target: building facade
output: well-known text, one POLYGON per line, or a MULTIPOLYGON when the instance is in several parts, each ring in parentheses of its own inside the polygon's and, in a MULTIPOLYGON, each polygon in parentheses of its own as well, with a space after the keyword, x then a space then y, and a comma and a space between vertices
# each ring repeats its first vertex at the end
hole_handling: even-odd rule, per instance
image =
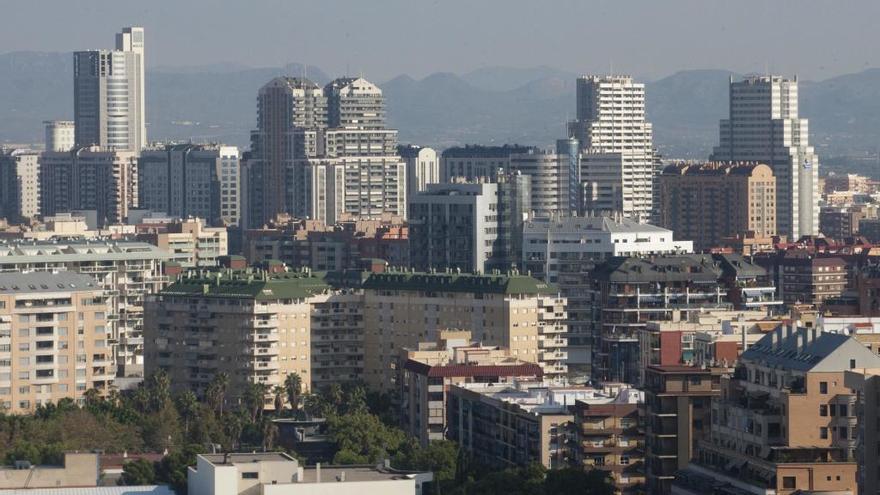
POLYGON ((740 81, 730 81, 730 116, 720 122, 720 140, 711 157, 714 161, 746 161, 763 163, 770 166, 776 179, 777 232, 794 241, 805 235, 816 235, 819 231, 819 160, 809 142, 808 121, 798 116, 798 80, 775 76, 752 76, 740 81))
POLYGON ((72 150, 75 146, 75 125, 73 121, 53 120, 43 122, 45 129, 45 151, 58 152, 64 152, 72 150))
POLYGON ((406 164, 407 190, 407 195, 411 198, 418 193, 426 190, 428 184, 440 183, 440 166, 439 157, 436 151, 432 148, 413 145, 403 146, 398 146, 398 153, 406 164))

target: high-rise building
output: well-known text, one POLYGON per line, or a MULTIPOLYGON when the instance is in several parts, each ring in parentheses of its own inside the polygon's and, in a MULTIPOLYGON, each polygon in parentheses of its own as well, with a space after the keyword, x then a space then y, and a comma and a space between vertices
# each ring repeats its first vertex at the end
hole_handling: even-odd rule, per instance
POLYGON ((8 221, 15 222, 33 218, 41 214, 40 203, 40 153, 32 150, 15 149, 11 150, 0 150, 0 215, 8 221))
POLYGON ((587 76, 577 79, 577 120, 569 124, 569 135, 579 141, 581 153, 580 160, 581 166, 580 177, 582 188, 582 207, 584 211, 597 212, 620 212, 639 221, 647 221, 654 212, 654 182, 657 168, 652 136, 652 125, 645 120, 645 88, 643 83, 636 83, 630 76, 587 76))
POLYGON ((386 213, 404 216, 406 212, 406 165, 396 153, 398 131, 385 128, 384 98, 380 88, 362 78, 341 78, 333 81, 322 89, 309 80, 300 78, 276 78, 260 89, 258 129, 252 133, 252 156, 246 166, 248 227, 258 227, 267 223, 281 213, 289 213, 299 217, 319 219, 331 223, 347 217, 377 218, 386 213))
POLYGON ((45 151, 62 152, 69 151, 75 147, 75 126, 73 121, 53 120, 43 121, 45 128, 45 151))
POLYGON ((49 216, 79 210, 94 210, 99 226, 123 223, 128 215, 129 209, 137 208, 138 202, 137 152, 129 151, 106 150, 96 147, 74 149, 70 152, 44 152, 40 158, 41 214, 49 216))
POLYGON ((228 233, 225 227, 207 227, 201 218, 189 218, 184 220, 149 222, 142 223, 137 226, 137 238, 156 246, 169 254, 169 261, 177 263, 183 268, 212 267, 219 266, 220 258, 228 254, 228 233))
POLYGON ((750 233, 756 237, 765 238, 776 235, 776 180, 770 167, 762 164, 728 163, 706 163, 702 164, 678 164, 670 165, 664 169, 658 180, 659 212, 659 224, 674 231, 676 239, 693 240, 695 249, 700 251, 721 245, 722 239, 750 233))
POLYGON ((521 154, 535 151, 535 147, 516 145, 506 145, 500 146, 467 145, 462 147, 454 147, 445 149, 442 153, 441 158, 440 182, 447 183, 457 180, 476 181, 493 181, 509 167, 509 157, 514 154, 521 154))
POLYGON ((74 51, 74 103, 75 145, 79 147, 96 145, 105 148, 120 150, 138 151, 146 145, 144 66, 144 29, 140 27, 126 27, 116 35, 116 50, 74 51))
POLYGON ((95 388, 106 394, 115 375, 115 367, 112 359, 113 345, 110 322, 111 308, 104 289, 91 276, 75 273, 4 273, 0 274, 0 373, 0 403, 6 411, 17 413, 30 413, 38 406, 56 402, 64 398, 76 399, 81 404, 85 391, 95 388))
POLYGON ((440 183, 440 173, 439 158, 437 152, 432 148, 413 145, 399 146, 397 151, 406 164, 407 190, 407 196, 411 198, 418 193, 427 189, 427 184, 440 183))
POLYGON ((730 80, 730 116, 720 121, 720 140, 711 157, 715 161, 744 161, 764 163, 770 166, 776 179, 777 232, 794 240, 806 235, 817 235, 819 231, 819 159, 809 144, 807 119, 800 118, 798 112, 798 80, 775 76, 752 76, 736 82, 730 80))
POLYGON ((197 217, 205 219, 211 225, 237 225, 239 220, 240 185, 238 148, 234 146, 182 144, 178 145, 168 145, 158 149, 149 149, 142 152, 138 164, 139 208, 156 212, 161 212, 177 218, 197 217))

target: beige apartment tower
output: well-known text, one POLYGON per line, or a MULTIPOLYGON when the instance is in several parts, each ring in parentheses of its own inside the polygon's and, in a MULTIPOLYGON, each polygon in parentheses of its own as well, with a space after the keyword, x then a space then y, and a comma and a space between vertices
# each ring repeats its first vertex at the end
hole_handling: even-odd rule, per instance
POLYGON ((692 240, 697 251, 719 246, 724 237, 743 236, 750 232, 757 237, 765 238, 776 235, 776 180, 769 165, 754 163, 709 163, 698 164, 676 164, 665 167, 659 179, 660 225, 674 231, 676 239, 692 240))
POLYGON ((73 399, 81 404, 83 395, 89 389, 97 389, 103 393, 108 390, 115 375, 110 321, 112 316, 105 292, 96 281, 86 275, 69 272, 33 272, 29 273, 0 273, 0 405, 6 411, 13 413, 32 413, 37 406, 55 403, 62 399, 73 399))

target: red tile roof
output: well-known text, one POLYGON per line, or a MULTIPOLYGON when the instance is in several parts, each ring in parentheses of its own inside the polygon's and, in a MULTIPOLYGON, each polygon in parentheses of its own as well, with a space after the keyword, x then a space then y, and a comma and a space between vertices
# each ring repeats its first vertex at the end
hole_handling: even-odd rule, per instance
POLYGON ((435 366, 431 366, 421 362, 409 359, 404 366, 405 370, 431 377, 477 377, 514 376, 543 377, 543 370, 539 365, 534 363, 498 364, 488 365, 455 364, 435 366))

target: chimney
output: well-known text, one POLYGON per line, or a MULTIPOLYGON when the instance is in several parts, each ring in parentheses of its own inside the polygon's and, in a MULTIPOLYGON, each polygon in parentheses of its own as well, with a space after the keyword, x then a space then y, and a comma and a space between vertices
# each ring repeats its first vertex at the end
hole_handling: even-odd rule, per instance
POLYGON ((317 463, 316 464, 316 483, 320 483, 321 481, 321 463, 319 462, 317 463))
POLYGON ((776 336, 775 342, 777 346, 773 348, 775 349, 779 349, 782 345, 783 335, 783 328, 784 327, 780 326, 775 330, 776 336))
POLYGON ((802 353, 808 341, 808 330, 805 328, 798 328, 797 333, 797 351, 799 354, 802 353))

